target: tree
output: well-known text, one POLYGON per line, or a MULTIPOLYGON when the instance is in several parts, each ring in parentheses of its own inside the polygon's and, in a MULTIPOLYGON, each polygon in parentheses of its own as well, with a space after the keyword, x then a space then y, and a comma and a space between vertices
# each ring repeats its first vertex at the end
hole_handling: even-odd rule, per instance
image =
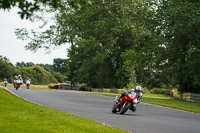
POLYGON ((66 59, 57 58, 53 60, 53 69, 55 72, 59 72, 64 75, 68 72, 68 66, 67 59, 66 59))
MULTIPOLYGON (((0 3, 0 9, 8 10, 12 8, 17 6, 21 11, 18 12, 18 13, 23 20, 24 16, 26 19, 30 18, 33 13, 39 11, 42 5, 47 5, 52 7, 55 8, 55 9, 63 4, 62 1, 63 0, 31 0, 33 1, 27 0, 1 0, 0 3)), ((76 8, 80 8, 80 7, 91 3, 93 1, 91 0, 78 0, 80 1, 72 0, 68 0, 68 3, 72 6, 76 8)))
POLYGON ((16 63, 16 67, 30 67, 36 65, 32 62, 28 62, 26 63, 22 61, 21 63, 19 62, 16 63))
POLYGON ((151 36, 151 32, 149 22, 152 22, 152 17, 154 12, 153 3, 149 0, 142 1, 140 0, 132 1, 130 0, 126 1, 121 0, 117 1, 94 1, 92 5, 88 5, 79 9, 73 8, 67 5, 58 8, 57 14, 55 15, 56 25, 52 25, 49 29, 41 33, 32 32, 32 37, 29 36, 29 32, 23 29, 17 31, 19 38, 30 38, 32 39, 25 48, 35 51, 39 48, 49 48, 50 45, 58 46, 69 41, 72 45, 69 51, 69 77, 72 81, 72 83, 78 82, 85 83, 89 86, 94 87, 125 87, 130 82, 138 82, 136 81, 144 82, 147 74, 145 74, 142 78, 141 73, 137 73, 138 70, 143 70, 148 65, 152 63, 141 62, 139 56, 142 56, 145 60, 145 55, 143 51, 148 48, 148 41, 151 36), (136 59, 130 60, 126 59, 126 57, 130 57, 133 53, 136 59), (140 63, 143 65, 136 65, 140 63), (137 77, 140 77, 138 81, 137 77))
POLYGON ((53 67, 53 65, 49 64, 36 64, 44 68, 46 71, 51 73, 52 74, 54 72, 53 67))
MULTIPOLYGON (((134 67, 139 60, 135 61, 135 58, 132 62, 132 68, 128 66, 127 60, 122 58, 125 51, 129 49, 132 49, 139 53, 143 48, 147 44, 143 41, 149 36, 146 20, 147 22, 149 20, 151 15, 141 14, 148 10, 149 12, 154 10, 146 6, 145 3, 138 1, 133 2, 129 1, 123 2, 125 1, 97 1, 94 5, 86 7, 76 11, 62 9, 57 16, 57 18, 59 25, 59 33, 66 34, 69 39, 73 45, 69 51, 69 59, 70 77, 73 82, 81 82, 86 83, 90 86, 95 87, 123 87, 130 82, 130 76, 136 83, 136 77, 134 67), (131 71, 131 73, 127 72, 131 71)), ((134 54, 138 56, 140 54, 134 54)))
POLYGON ((6 78, 7 78, 8 81, 11 82, 13 78, 13 76, 16 72, 15 68, 12 63, 10 63, 9 59, 5 57, 0 56, 0 80, 3 81, 5 77, 6 78))
MULTIPOLYGON (((179 0, 175 1, 171 0, 160 0, 160 6, 158 10, 158 16, 159 24, 158 28, 160 31, 160 42, 158 47, 162 48, 162 52, 159 53, 160 57, 160 62, 158 63, 162 66, 168 66, 168 71, 165 75, 169 74, 170 78, 175 77, 176 81, 179 85, 179 91, 182 92, 184 91, 189 92, 200 92, 200 68, 198 67, 200 64, 200 29, 197 27, 200 27, 200 17, 199 12, 200 2, 193 0, 189 1, 185 0, 179 0)), ((161 69, 163 73, 165 67, 161 69)))

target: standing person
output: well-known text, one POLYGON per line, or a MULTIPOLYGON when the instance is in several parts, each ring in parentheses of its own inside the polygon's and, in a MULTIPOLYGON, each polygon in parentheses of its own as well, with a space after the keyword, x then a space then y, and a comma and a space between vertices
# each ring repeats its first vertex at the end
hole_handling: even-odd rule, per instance
POLYGON ((4 86, 6 87, 8 82, 7 81, 6 77, 4 81, 4 86))
POLYGON ((31 80, 29 79, 31 78, 27 77, 26 82, 27 89, 29 89, 31 80))

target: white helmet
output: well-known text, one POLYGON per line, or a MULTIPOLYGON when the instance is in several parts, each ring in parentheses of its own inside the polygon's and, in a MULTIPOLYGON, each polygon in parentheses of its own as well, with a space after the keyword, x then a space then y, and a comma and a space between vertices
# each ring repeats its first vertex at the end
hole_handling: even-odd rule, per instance
POLYGON ((139 93, 140 91, 141 93, 141 89, 142 90, 140 86, 136 86, 135 88, 135 92, 139 93))

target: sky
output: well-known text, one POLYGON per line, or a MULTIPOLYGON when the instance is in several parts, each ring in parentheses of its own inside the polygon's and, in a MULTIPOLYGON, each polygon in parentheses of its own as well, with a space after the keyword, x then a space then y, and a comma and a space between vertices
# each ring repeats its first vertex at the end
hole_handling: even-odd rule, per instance
POLYGON ((36 52, 25 50, 24 46, 29 42, 27 41, 18 40, 14 33, 16 28, 17 28, 38 29, 39 23, 33 23, 28 20, 22 20, 18 14, 17 13, 18 10, 14 8, 9 11, 5 10, 7 11, 0 10, 0 56, 7 57, 14 66, 17 62, 32 62, 36 64, 53 64, 53 59, 58 58, 66 59, 67 57, 67 50, 70 46, 70 44, 66 44, 58 47, 49 54, 45 54, 47 53, 43 50, 40 50, 36 52))

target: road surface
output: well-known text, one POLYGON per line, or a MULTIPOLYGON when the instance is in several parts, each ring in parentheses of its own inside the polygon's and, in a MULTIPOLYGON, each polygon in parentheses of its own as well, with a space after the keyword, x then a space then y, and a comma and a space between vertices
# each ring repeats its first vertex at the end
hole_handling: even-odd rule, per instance
POLYGON ((99 95, 82 93, 69 91, 53 90, 33 90, 21 89, 20 87, 18 91, 13 88, 7 88, 11 91, 20 97, 45 106, 56 109, 68 112, 74 114, 92 119, 100 122, 105 124, 121 128, 129 131, 133 131, 136 133, 200 133, 200 114, 198 114, 171 109, 143 103, 138 104, 136 112, 133 112, 129 110, 123 115, 116 114, 112 114, 111 110, 113 103, 114 98, 99 95))

